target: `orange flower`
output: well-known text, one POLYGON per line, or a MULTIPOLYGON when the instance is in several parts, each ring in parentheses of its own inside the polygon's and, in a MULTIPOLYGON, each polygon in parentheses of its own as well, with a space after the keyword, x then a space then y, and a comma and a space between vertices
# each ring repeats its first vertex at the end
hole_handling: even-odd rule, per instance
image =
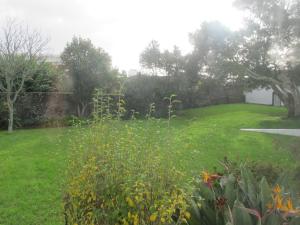
POLYGON ((210 178, 210 176, 208 172, 203 171, 202 174, 202 178, 204 182, 204 183, 208 183, 208 182, 210 178))
POLYGON ((277 194, 281 193, 281 189, 279 185, 277 184, 273 190, 274 193, 277 194))
POLYGON ((282 201, 282 197, 278 195, 274 197, 276 198, 274 199, 275 201, 275 208, 278 209, 282 209, 283 207, 282 201))
POLYGON ((282 211, 288 214, 293 215, 300 215, 300 210, 295 209, 293 206, 293 204, 291 198, 287 198, 289 199, 287 200, 285 205, 281 208, 282 211))
POLYGON ((208 185, 209 188, 213 187, 212 186, 212 182, 221 177, 220 175, 216 174, 209 174, 208 172, 204 171, 203 170, 201 177, 202 175, 203 182, 208 185))
POLYGON ((284 213, 285 216, 290 215, 300 215, 300 210, 293 207, 293 203, 291 198, 289 197, 288 199, 284 199, 284 205, 283 202, 283 196, 281 193, 282 191, 279 185, 278 184, 274 187, 273 192, 273 201, 274 205, 271 203, 269 203, 265 206, 270 210, 276 209, 282 213, 284 213))
POLYGON ((286 206, 288 210, 289 211, 293 211, 294 210, 293 205, 291 198, 288 198, 286 206))
POLYGON ((270 210, 273 209, 273 204, 271 203, 267 203, 266 207, 270 210))

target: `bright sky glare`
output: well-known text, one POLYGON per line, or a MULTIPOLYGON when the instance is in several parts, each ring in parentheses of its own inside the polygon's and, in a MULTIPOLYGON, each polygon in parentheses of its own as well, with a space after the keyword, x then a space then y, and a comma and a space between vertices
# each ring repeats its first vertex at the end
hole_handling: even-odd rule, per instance
POLYGON ((159 41, 162 49, 172 49, 174 45, 179 46, 183 53, 190 51, 192 46, 189 43, 188 34, 198 29, 203 21, 217 20, 234 30, 239 29, 242 25, 242 13, 235 9, 232 5, 233 0, 0 0, 0 26, 2 26, 6 17, 15 17, 23 21, 31 27, 39 29, 44 34, 50 37, 49 49, 49 53, 54 54, 60 54, 67 42, 71 40, 74 35, 86 38, 90 38, 95 45, 103 48, 111 55, 113 64, 115 66, 122 70, 139 69, 139 55, 152 39, 159 41))

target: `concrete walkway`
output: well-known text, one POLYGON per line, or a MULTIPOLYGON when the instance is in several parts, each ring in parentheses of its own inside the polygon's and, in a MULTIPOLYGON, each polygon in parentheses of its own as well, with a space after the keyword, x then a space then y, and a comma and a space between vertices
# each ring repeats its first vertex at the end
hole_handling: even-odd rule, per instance
POLYGON ((296 136, 300 137, 300 129, 242 129, 240 130, 245 131, 260 132, 264 133, 279 134, 283 135, 296 136))

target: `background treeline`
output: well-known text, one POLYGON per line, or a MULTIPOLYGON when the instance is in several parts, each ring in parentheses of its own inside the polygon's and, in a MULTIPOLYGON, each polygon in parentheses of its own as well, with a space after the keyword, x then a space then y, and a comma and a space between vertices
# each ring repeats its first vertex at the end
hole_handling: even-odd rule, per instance
MULTIPOLYGON (((151 41, 149 45, 141 54, 140 61, 144 71, 128 77, 125 72, 121 72, 111 66, 111 58, 103 49, 95 47, 90 40, 75 37, 67 45, 60 57, 60 62, 55 64, 48 62, 46 57, 40 64, 39 68, 25 82, 24 87, 15 104, 15 127, 25 127, 67 125, 74 117, 87 118, 92 114, 92 99, 95 88, 100 89, 105 93, 121 93, 126 103, 126 111, 125 118, 130 117, 133 111, 138 112, 141 116, 147 113, 150 104, 154 103, 156 108, 155 115, 159 117, 167 115, 167 102, 163 99, 175 93, 180 103, 176 105, 178 109, 189 108, 224 103, 243 102, 243 90, 241 85, 234 82, 230 82, 197 73, 199 69, 195 67, 195 71, 191 71, 191 62, 193 55, 183 56, 175 45, 173 52, 166 51, 161 52, 157 41, 151 41)), ((7 110, 5 106, 5 96, 1 95, 0 125, 2 129, 7 127, 7 110)))
MULTIPOLYGON (((90 40, 75 37, 66 46, 60 57, 61 62, 57 64, 52 64, 40 59, 35 64, 33 59, 29 65, 35 65, 33 70, 27 70, 24 86, 16 102, 14 112, 18 126, 24 126, 39 125, 52 118, 64 118, 72 116, 87 118, 91 115, 93 91, 100 88, 104 93, 122 93, 125 97, 127 116, 134 110, 144 115, 150 104, 156 103, 156 116, 163 116, 166 110, 165 97, 175 94, 180 101, 179 108, 188 108, 221 103, 243 102, 243 90, 264 87, 272 88, 288 110, 288 117, 295 117, 300 116, 300 93, 299 88, 300 78, 300 12, 299 1, 261 0, 248 1, 244 0, 236 0, 235 6, 246 13, 245 25, 243 29, 233 32, 218 22, 203 22, 199 29, 189 35, 190 42, 193 47, 191 53, 183 54, 178 47, 174 46, 173 50, 161 50, 158 41, 152 40, 140 54, 140 62, 142 69, 137 75, 128 77, 126 73, 112 67, 110 57, 104 50, 93 45, 90 40), (40 97, 34 94, 29 92, 41 92, 40 97)), ((5 127, 8 119, 7 110, 12 111, 12 104, 9 106, 5 92, 1 92, 0 111, 0 127, 5 127)), ((7 64, 5 54, 0 53, 0 89, 6 89, 4 72, 7 64)), ((24 74, 24 68, 20 67, 20 71, 14 70, 14 75, 24 74)), ((20 84, 10 90, 20 89, 20 84)), ((20 61, 27 63, 25 58, 20 61)))
POLYGON ((229 84, 225 85, 214 80, 206 80, 197 86, 190 86, 186 80, 185 76, 172 77, 162 76, 151 76, 140 74, 127 78, 124 87, 127 113, 130 113, 131 109, 143 115, 147 114, 150 104, 155 103, 155 110, 154 115, 158 117, 163 117, 167 115, 167 102, 165 98, 175 93, 176 95, 176 99, 181 101, 175 105, 177 110, 219 104, 235 103, 244 101, 243 90, 241 86, 229 84))

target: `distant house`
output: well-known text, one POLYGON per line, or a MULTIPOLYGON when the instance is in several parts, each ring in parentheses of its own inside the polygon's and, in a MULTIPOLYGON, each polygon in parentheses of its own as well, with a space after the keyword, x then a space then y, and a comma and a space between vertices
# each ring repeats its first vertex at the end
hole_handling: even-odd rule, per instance
POLYGON ((248 103, 260 104, 278 106, 283 106, 284 104, 274 92, 271 88, 258 88, 248 92, 244 92, 245 98, 245 102, 248 103))

